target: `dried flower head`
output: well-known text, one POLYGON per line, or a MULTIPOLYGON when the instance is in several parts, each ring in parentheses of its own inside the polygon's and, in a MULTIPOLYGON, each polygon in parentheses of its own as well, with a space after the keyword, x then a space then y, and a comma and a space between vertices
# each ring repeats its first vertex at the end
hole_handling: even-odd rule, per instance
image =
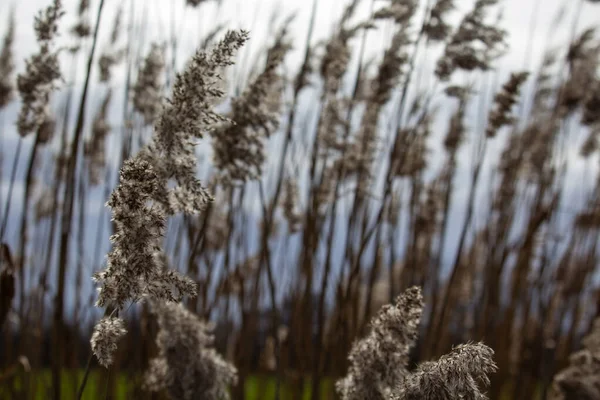
POLYGON ((427 157, 428 151, 427 140, 431 130, 432 117, 427 116, 414 128, 409 128, 402 130, 403 132, 398 133, 394 147, 394 156, 393 163, 395 176, 401 177, 414 176, 424 170, 427 164, 427 157))
POLYGON ((569 366, 554 376, 552 387, 549 397, 550 400, 595 400, 600 399, 600 319, 596 319, 593 324, 592 330, 583 340, 584 349, 572 354, 569 359, 569 366))
POLYGON ((2 49, 0 51, 0 109, 4 108, 13 100, 14 94, 14 83, 11 81, 15 66, 14 63, 13 46, 15 27, 15 19, 14 12, 11 12, 9 17, 8 26, 3 41, 2 49))
POLYGON ((144 157, 152 160, 161 178, 166 182, 173 179, 177 184, 162 201, 168 215, 175 212, 196 213, 202 211, 208 202, 212 201, 212 197, 196 177, 196 157, 194 140, 202 138, 204 134, 217 128, 218 124, 228 120, 213 110, 213 106, 224 94, 219 85, 222 78, 218 71, 232 64, 235 52, 248 40, 248 32, 242 31, 229 31, 210 53, 198 51, 192 59, 183 73, 177 75, 174 84, 172 97, 163 108, 155 127, 155 133, 144 157))
POLYGON ((62 4, 61 0, 54 0, 53 4, 38 12, 34 20, 34 28, 37 40, 39 44, 48 43, 54 40, 58 35, 58 20, 64 15, 64 11, 62 9, 62 4))
POLYGON ((150 125, 153 123, 159 114, 162 107, 162 76, 165 66, 164 51, 164 47, 156 44, 152 44, 151 49, 145 59, 142 67, 138 74, 137 81, 133 88, 133 108, 143 116, 145 124, 150 125))
POLYGON ((90 182, 93 186, 101 183, 102 175, 105 165, 105 141, 107 136, 111 129, 111 127, 107 119, 108 109, 113 92, 109 89, 94 119, 92 126, 92 135, 89 141, 85 143, 84 150, 88 163, 88 171, 90 182))
POLYGON ((214 340, 207 325, 201 321, 181 304, 166 302, 151 301, 151 309, 157 316, 159 328, 156 341, 159 352, 158 356, 151 361, 145 379, 147 388, 154 391, 165 389, 172 400, 184 400, 203 399, 210 400, 220 400, 229 399, 228 387, 237 381, 237 372, 234 366, 221 357, 212 346, 214 340))
POLYGON ((299 211, 299 195, 297 181, 289 177, 284 183, 282 202, 281 206, 282 206, 284 216, 288 224, 288 229, 290 233, 296 232, 300 229, 300 225, 302 221, 302 217, 299 211))
POLYGON ((99 307, 110 306, 121 310, 128 301, 138 301, 146 295, 162 299, 177 300, 185 294, 195 294, 195 284, 190 280, 167 268, 160 252, 165 223, 165 218, 161 207, 155 200, 165 188, 161 187, 159 178, 150 163, 136 157, 125 162, 121 170, 119 186, 114 190, 107 204, 112 209, 115 232, 111 237, 113 247, 108 256, 106 269, 94 275, 94 280, 102 284, 97 301, 99 307))
POLYGON ((357 134, 355 139, 347 154, 353 162, 348 164, 354 167, 349 171, 358 173, 358 191, 365 194, 372 179, 372 165, 376 158, 378 147, 378 132, 380 112, 390 99, 394 88, 398 83, 403 72, 403 68, 408 60, 407 48, 410 43, 408 30, 412 19, 415 14, 418 5, 417 1, 391 0, 387 6, 375 13, 374 18, 379 19, 391 18, 396 22, 397 28, 378 68, 377 73, 369 84, 371 91, 368 98, 365 112, 361 123, 361 127, 357 134))
POLYGON ((71 33, 75 36, 79 38, 85 38, 90 36, 91 34, 91 27, 88 21, 82 18, 71 28, 71 33))
POLYGON ((112 77, 112 68, 116 65, 122 60, 124 53, 120 51, 116 51, 112 52, 105 52, 101 54, 98 61, 99 71, 99 78, 100 82, 109 82, 112 77))
POLYGON ((504 49, 504 39, 506 35, 505 31, 493 25, 486 23, 485 19, 488 8, 496 4, 498 0, 477 0, 472 11, 465 15, 458 29, 447 44, 443 56, 438 62, 436 69, 436 75, 442 80, 448 80, 454 71, 458 69, 469 71, 477 69, 485 71, 489 69, 492 61, 501 55, 504 49))
POLYGON ((26 71, 17 77, 17 86, 22 99, 22 105, 18 120, 18 130, 20 135, 24 136, 31 132, 35 132, 48 117, 48 107, 51 93, 56 89, 56 81, 60 79, 61 75, 58 58, 58 51, 52 48, 53 41, 58 32, 58 21, 63 14, 61 0, 54 0, 53 4, 42 11, 35 18, 35 30, 38 43, 40 47, 39 51, 26 61, 26 71))
POLYGON ((37 129, 38 139, 39 144, 45 144, 51 141, 54 135, 56 128, 56 121, 54 117, 49 110, 44 113, 44 119, 41 124, 37 129))
POLYGON ((113 363, 113 358, 116 351, 118 341, 128 332, 125 328, 124 322, 122 319, 113 317, 105 317, 98 322, 94 328, 94 331, 91 338, 91 347, 94 354, 97 357, 99 364, 107 368, 113 363))
POLYGON ((490 113, 488 125, 486 129, 486 133, 487 137, 494 137, 501 127, 512 123, 513 119, 511 115, 511 109, 517 102, 521 86, 527 78, 528 74, 527 72, 521 72, 519 73, 512 73, 508 81, 503 86, 501 91, 496 95, 493 108, 490 113))
POLYGON ((407 369, 409 352, 417 339, 418 329, 423 307, 423 302, 421 291, 418 287, 412 287, 397 298, 395 305, 386 305, 378 313, 371 322, 371 331, 366 337, 354 343, 349 355, 350 366, 347 376, 336 383, 336 387, 338 392, 343 400, 371 400, 387 398, 387 393, 400 382, 408 373, 407 369))
POLYGON ((269 136, 279 125, 279 110, 281 102, 281 86, 282 80, 278 70, 291 46, 287 38, 288 27, 287 22, 277 35, 275 42, 268 50, 265 68, 260 74, 248 87, 241 96, 232 100, 229 121, 224 121, 219 128, 211 132, 215 167, 219 170, 221 179, 227 184, 256 179, 261 175, 263 164, 266 158, 264 151, 264 139, 269 136))
POLYGON ((193 137, 202 137, 203 129, 210 129, 210 123, 224 119, 212 110, 212 103, 222 92, 212 90, 211 81, 219 78, 215 70, 231 64, 234 53, 246 40, 247 34, 243 32, 228 32, 223 41, 219 43, 210 55, 198 52, 182 73, 175 80, 172 98, 159 117, 151 142, 134 157, 126 161, 121 169, 119 184, 112 193, 107 204, 112 210, 115 232, 111 237, 113 246, 108 255, 106 269, 94 274, 94 280, 100 283, 97 306, 121 310, 127 302, 136 302, 144 298, 163 301, 178 301, 185 295, 195 295, 197 290, 195 283, 169 267, 167 258, 162 248, 166 217, 180 211, 189 212, 199 212, 212 198, 196 177, 196 163, 193 137), (170 188, 170 179, 176 180, 176 187, 170 188))
POLYGON ((453 0, 438 0, 433 7, 423 29, 429 40, 436 42, 445 40, 450 34, 452 28, 445 20, 447 14, 455 8, 453 0))
POLYGON ((82 39, 91 36, 91 26, 90 26, 88 13, 89 9, 89 0, 80 0, 78 7, 77 14, 77 20, 75 24, 71 30, 72 34, 77 38, 82 39))
POLYGON ((488 375, 496 370, 496 366, 492 359, 493 351, 482 343, 460 345, 437 361, 422 363, 413 373, 407 370, 409 351, 417 339, 418 327, 423 307, 422 295, 418 286, 409 289, 396 300, 396 305, 385 305, 371 323, 372 329, 366 338, 355 342, 349 356, 350 365, 347 377, 337 382, 336 386, 342 400, 360 399, 365 400, 405 400, 428 399, 434 400, 487 399, 479 389, 479 385, 489 385, 488 375))
POLYGON ((494 353, 492 349, 481 343, 465 344, 456 347, 448 354, 443 356, 437 361, 423 363, 398 386, 390 399, 397 400, 425 399, 432 400, 460 400, 464 399, 483 400, 488 398, 480 390, 479 385, 489 386, 488 374, 495 372, 497 368, 492 358, 494 353))
POLYGON ((571 45, 566 58, 569 66, 569 76, 560 91, 559 103, 559 112, 562 117, 566 116, 576 111, 578 107, 584 106, 584 114, 582 120, 587 125, 593 124, 598 118, 598 111, 594 109, 597 104, 595 89, 599 86, 597 77, 600 55, 600 43, 594 38, 595 29, 589 28, 584 31, 571 45))
POLYGON ((328 41, 325 45, 325 51, 320 66, 320 73, 324 81, 325 91, 329 93, 336 93, 340 87, 341 81, 347 69, 351 54, 348 42, 359 32, 364 29, 369 29, 373 27, 372 23, 368 22, 363 22, 353 26, 348 26, 348 20, 354 15, 358 1, 354 0, 348 4, 338 25, 338 28, 333 36, 328 41))

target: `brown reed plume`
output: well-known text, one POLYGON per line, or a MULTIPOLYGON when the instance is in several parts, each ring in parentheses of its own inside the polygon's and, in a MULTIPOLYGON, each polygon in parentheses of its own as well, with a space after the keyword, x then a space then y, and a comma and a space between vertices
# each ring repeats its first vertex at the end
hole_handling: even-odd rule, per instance
MULTIPOLYGON (((131 159, 126 161, 120 173, 120 182, 107 204, 112 209, 116 232, 111 238, 113 247, 108 256, 106 269, 94 275, 94 279, 100 284, 97 306, 110 308, 110 315, 123 309, 127 302, 138 302, 144 297, 159 300, 177 301, 185 295, 196 295, 196 287, 194 282, 169 268, 161 249, 166 217, 177 212, 200 212, 211 199, 210 195, 195 176, 194 138, 201 138, 210 125, 225 119, 212 110, 213 103, 224 94, 214 86, 220 78, 218 70, 232 64, 235 51, 243 45, 248 36, 246 32, 229 31, 209 54, 199 51, 192 59, 184 72, 178 75, 174 85, 172 99, 164 107, 156 125, 152 142, 131 159), (166 184, 173 178, 178 185, 170 190, 166 184)), ((110 354, 112 350, 95 346, 102 344, 92 342, 96 356, 110 354)), ((96 330, 102 332, 106 323, 114 324, 111 319, 101 321, 96 330)))
POLYGON ((12 81, 12 77, 15 68, 14 61, 14 48, 15 20, 14 11, 11 11, 8 22, 6 31, 3 38, 2 47, 0 51, 0 110, 6 107, 14 98, 14 84, 12 81))
POLYGON ((493 351, 482 343, 461 345, 453 349, 451 353, 441 357, 438 361, 421 363, 413 373, 408 371, 409 352, 418 337, 418 327, 423 307, 423 302, 420 288, 414 287, 409 289, 396 299, 396 304, 384 306, 371 323, 371 331, 368 336, 355 342, 349 356, 350 368, 347 376, 336 384, 342 399, 392 399, 405 400, 422 398, 438 400, 447 399, 486 399, 477 384, 489 385, 488 375, 496 370, 496 366, 492 359, 493 351))

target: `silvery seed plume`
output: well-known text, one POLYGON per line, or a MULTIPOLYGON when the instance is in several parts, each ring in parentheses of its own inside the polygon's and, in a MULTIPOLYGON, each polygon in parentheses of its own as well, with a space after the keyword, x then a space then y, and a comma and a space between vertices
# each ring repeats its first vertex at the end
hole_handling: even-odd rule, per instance
POLYGON ((53 41, 58 33, 58 21, 63 14, 61 0, 54 0, 53 4, 38 13, 35 19, 34 26, 38 43, 40 47, 38 52, 26 60, 26 71, 17 77, 17 85, 22 101, 22 105, 17 124, 19 134, 23 136, 36 131, 48 117, 48 108, 51 93, 56 89, 56 82, 61 76, 57 50, 53 48, 53 41))
POLYGON ((450 35, 452 28, 445 20, 447 14, 455 8, 454 1, 452 0, 438 0, 431 10, 429 18, 423 29, 429 40, 435 42, 442 41, 450 35))
MULTIPOLYGON (((567 61, 569 65, 569 76, 560 93, 560 113, 562 117, 574 112, 580 106, 585 104, 590 97, 593 98, 594 92, 592 89, 597 82, 597 74, 600 58, 600 43, 595 38, 595 31, 592 27, 584 31, 575 41, 570 47, 567 56, 567 61)), ((589 122, 591 114, 586 112, 583 117, 584 122, 589 122)))
POLYGON ((399 177, 413 176, 424 170, 427 164, 427 155, 429 150, 427 144, 428 137, 431 132, 431 126, 433 119, 431 115, 426 115, 415 128, 404 128, 403 132, 398 135, 394 147, 394 159, 396 160, 394 174, 399 177), (409 142, 407 134, 413 136, 409 142))
POLYGON ((387 399, 391 390, 408 374, 409 351, 416 341, 418 333, 418 328, 423 308, 423 301, 420 287, 411 287, 397 298, 395 304, 383 306, 371 322, 371 330, 366 337, 355 342, 348 357, 350 363, 348 375, 336 383, 336 389, 343 400, 372 400, 387 399))
POLYGON ((262 174, 262 167, 266 159, 264 148, 264 140, 279 126, 279 110, 281 103, 281 88, 282 78, 277 71, 291 47, 287 37, 289 19, 277 35, 274 43, 267 52, 267 59, 265 68, 248 87, 240 97, 233 99, 229 116, 230 121, 222 123, 220 127, 211 132, 215 167, 219 170, 221 178, 224 182, 231 183, 256 179, 262 174))
POLYGON ((96 274, 93 279, 102 284, 96 305, 100 307, 110 306, 121 310, 128 301, 137 301, 145 295, 152 295, 159 298, 176 298, 177 293, 173 290, 181 285, 194 287, 192 283, 179 276, 173 271, 164 271, 159 254, 165 227, 165 218, 162 207, 153 200, 165 189, 161 187, 159 178, 150 163, 136 157, 125 162, 120 172, 120 181, 107 203, 112 210, 115 232, 111 237, 113 247, 108 256, 106 269, 96 274), (173 279, 177 279, 179 283, 173 285, 173 279))
POLYGON ((598 317, 593 324, 592 330, 583 340, 584 349, 572 354, 569 358, 569 366, 558 373, 554 377, 552 387, 548 397, 549 400, 596 400, 600 399, 600 320, 598 317))
POLYGON ((121 62, 125 54, 124 50, 118 48, 117 45, 121 31, 121 21, 123 12, 122 8, 119 8, 116 13, 111 32, 109 47, 103 51, 98 60, 99 72, 99 78, 100 82, 110 82, 112 75, 112 71, 115 66, 121 62))
MULTIPOLYGON (((323 152, 323 156, 343 150, 346 143, 340 136, 340 128, 346 128, 344 109, 346 101, 337 96, 344 76, 348 68, 351 55, 350 40, 356 36, 362 29, 370 29, 374 24, 370 21, 365 21, 351 26, 348 21, 354 14, 359 1, 353 0, 346 7, 334 33, 325 44, 324 53, 320 65, 320 74, 323 80, 323 97, 325 103, 317 133, 320 144, 319 148, 323 152)), ((322 182, 319 189, 324 194, 332 188, 322 182)), ((333 180, 334 172, 331 166, 326 174, 333 180)), ((347 169, 352 169, 353 164, 348 160, 344 160, 347 169)), ((336 161, 339 165, 342 160, 336 161)))
POLYGON ((229 399, 228 389, 231 384, 235 384, 237 377, 237 372, 234 366, 221 357, 212 346, 214 339, 207 325, 200 320, 196 315, 190 312, 181 304, 168 302, 150 301, 152 311, 157 315, 159 330, 156 340, 159 353, 157 357, 151 360, 149 368, 145 375, 145 382, 148 389, 155 391, 165 389, 171 399, 176 400, 192 400, 196 399, 215 400, 229 399))
POLYGON ((375 11, 374 18, 377 19, 392 19, 399 25, 407 25, 414 15, 415 12, 418 5, 418 2, 414 0, 389 0, 389 4, 376 12, 375 11))
POLYGON ((84 151, 88 164, 88 172, 91 185, 97 185, 101 183, 104 169, 106 163, 105 156, 105 140, 111 129, 111 127, 107 119, 108 113, 108 109, 113 92, 109 89, 94 119, 92 126, 92 134, 90 139, 84 144, 84 151))
POLYGON ((94 354, 97 357, 99 364, 107 368, 113 363, 113 358, 116 351, 118 342, 127 332, 125 328, 124 322, 122 319, 113 317, 105 317, 99 321, 94 328, 94 331, 91 338, 91 347, 94 354))
POLYGON ((13 47, 15 27, 15 19, 14 12, 11 12, 8 22, 8 26, 5 35, 4 35, 2 48, 0 51, 0 110, 7 106, 14 99, 14 84, 12 80, 12 76, 15 68, 14 62, 13 47))
POLYGON ((392 19, 396 24, 396 30, 380 64, 376 75, 369 84, 372 90, 368 98, 365 112, 362 121, 361 127, 353 144, 346 155, 357 162, 350 162, 360 177, 358 184, 359 191, 365 193, 372 178, 371 173, 372 165, 377 154, 378 139, 377 135, 380 112, 390 99, 393 88, 397 85, 402 73, 402 69, 408 60, 407 47, 410 43, 408 32, 409 27, 418 5, 417 1, 391 0, 387 6, 377 11, 374 16, 375 19, 392 19))
POLYGON ((409 289, 396 300, 396 305, 385 305, 371 323, 372 329, 368 336, 354 344, 349 356, 350 364, 348 375, 336 384, 338 392, 343 400, 358 399, 415 400, 419 399, 438 400, 482 400, 487 399, 478 386, 489 386, 488 374, 495 372, 496 366, 492 359, 493 351, 481 343, 460 345, 437 361, 421 363, 414 372, 407 371, 408 355, 417 338, 419 323, 423 307, 422 295, 418 286, 409 289))
POLYGON ((133 96, 132 101, 134 109, 142 115, 146 125, 152 125, 159 114, 163 104, 162 85, 162 78, 165 66, 164 47, 157 44, 152 44, 151 49, 144 61, 141 69, 138 74, 137 81, 133 88, 133 96))
POLYGON ((300 228, 302 216, 299 210, 299 193, 297 181, 293 178, 289 178, 284 181, 283 195, 281 203, 281 206, 283 210, 283 215, 287 222, 289 232, 292 233, 297 232, 300 228))
MULTIPOLYGON (((199 212, 211 198, 196 177, 196 163, 193 139, 202 137, 203 130, 212 128, 210 124, 224 119, 212 110, 213 101, 223 95, 210 84, 219 78, 217 70, 233 63, 232 59, 236 51, 246 41, 247 33, 233 31, 228 33, 210 54, 198 52, 175 81, 171 100, 163 109, 155 128, 151 142, 135 156, 126 161, 121 169, 119 183, 111 195, 107 205, 111 208, 115 231, 111 238, 112 248, 108 255, 106 269, 93 275, 94 280, 100 284, 97 306, 120 310, 129 302, 137 302, 144 298, 165 301, 178 301, 185 295, 195 295, 197 291, 196 284, 190 279, 169 268, 168 261, 162 247, 167 216, 179 211, 199 212), (175 179, 177 186, 169 190, 169 179, 175 179)), ((112 348, 102 350, 102 341, 96 345, 95 354, 112 354, 112 348)))
POLYGON ((536 88, 533 97, 533 105, 532 114, 537 114, 554 106, 552 101, 555 89, 553 78, 554 78, 553 70, 557 64, 558 58, 556 49, 550 49, 543 55, 542 63, 537 74, 534 87, 536 88))
POLYGON ((75 24, 71 29, 71 32, 76 38, 83 39, 91 35, 91 26, 90 26, 88 13, 89 9, 89 0, 80 0, 78 7, 77 14, 77 20, 75 24))
POLYGON ((348 42, 359 32, 363 29, 368 29, 373 27, 372 22, 364 22, 351 26, 347 26, 349 20, 353 15, 359 0, 353 0, 346 8, 341 19, 337 30, 333 37, 326 43, 324 55, 321 61, 320 69, 320 73, 323 78, 324 82, 325 91, 329 93, 335 93, 339 90, 342 79, 347 69, 351 54, 348 42))
POLYGON ((477 0, 472 11, 466 14, 457 30, 447 44, 444 54, 438 62, 435 73, 442 80, 449 80, 454 71, 458 69, 467 71, 480 70, 489 70, 491 62, 502 54, 504 50, 506 32, 485 21, 486 15, 489 7, 497 4, 498 0, 477 0))
POLYGON ((211 52, 198 51, 189 63, 184 71, 176 76, 171 97, 164 106, 160 115, 156 121, 154 135, 149 145, 139 156, 152 162, 165 188, 169 180, 175 181, 175 187, 167 192, 165 197, 157 200, 163 204, 166 214, 171 215, 177 212, 197 213, 203 210, 208 202, 212 201, 212 196, 196 177, 197 164, 195 150, 195 140, 202 138, 204 134, 217 128, 220 123, 227 122, 227 118, 213 111, 213 107, 225 94, 220 88, 222 78, 219 71, 234 63, 233 58, 236 51, 248 40, 248 32, 242 30, 238 31, 229 31, 211 52))
POLYGON ((499 129, 504 126, 511 124, 514 118, 510 115, 511 109, 517 102, 521 86, 524 83, 528 76, 528 72, 521 72, 519 73, 512 73, 508 81, 503 85, 502 89, 495 97, 493 109, 490 112, 488 124, 486 131, 487 137, 494 137, 499 129))
POLYGON ((54 135, 56 127, 56 121, 50 110, 48 105, 44 114, 44 118, 37 130, 39 144, 45 144, 51 141, 54 135))
POLYGON ((493 360, 493 350, 481 343, 474 344, 463 344, 456 347, 448 354, 443 356, 437 361, 421 363, 417 369, 409 375, 396 387, 390 400, 414 400, 418 399, 439 400, 483 400, 488 399, 480 389, 480 385, 486 386, 490 384, 488 374, 495 372, 497 368, 493 360))

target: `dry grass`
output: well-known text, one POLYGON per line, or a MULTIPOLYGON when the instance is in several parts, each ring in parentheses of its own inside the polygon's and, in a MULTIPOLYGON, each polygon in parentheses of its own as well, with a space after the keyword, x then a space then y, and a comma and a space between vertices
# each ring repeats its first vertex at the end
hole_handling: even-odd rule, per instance
MULTIPOLYGON (((451 1, 388 0, 374 3, 371 15, 359 13, 360 0, 349 1, 322 44, 313 39, 316 7, 305 39, 292 36, 294 17, 275 15, 259 51, 250 34, 212 26, 182 69, 175 28, 158 43, 147 43, 142 32, 149 15, 121 6, 114 21, 105 21, 113 2, 83 0, 71 11, 55 0, 34 19, 37 47, 22 71, 15 71, 15 57, 20 57, 13 19, 8 19, 0 53, 0 121, 16 122, 16 131, 0 124, 0 186, 1 235, 0 274, 0 390, 15 399, 34 399, 42 388, 59 400, 78 387, 90 398, 116 398, 123 375, 132 381, 130 398, 188 398, 224 398, 230 382, 233 399, 244 399, 257 374, 269 375, 269 394, 316 398, 341 376, 338 395, 345 399, 484 398, 480 391, 489 376, 488 398, 565 398, 599 399, 594 379, 598 359, 587 338, 585 350, 572 356, 600 310, 597 276, 600 217, 600 175, 597 171, 600 124, 600 40, 594 29, 577 26, 583 8, 598 11, 597 1, 577 1, 575 17, 560 48, 549 42, 538 68, 507 72, 502 69, 508 34, 497 17, 501 7, 496 0, 479 0, 462 16, 451 1), (381 308, 413 285, 421 287, 425 308, 402 309, 403 302, 381 308), (85 386, 85 378, 101 374, 106 392, 85 386), (382 31, 388 34, 378 54, 366 45, 382 31), (300 64, 290 69, 291 52, 300 53, 300 64), (141 379, 151 361, 154 381, 141 379), (167 312, 165 300, 185 303, 167 312), (62 13, 72 14, 75 26, 67 26, 62 13), (212 333, 198 318, 214 322, 212 333), (593 378, 575 379, 580 369, 593 378), (38 379, 50 369, 52 379, 38 379), (168 390, 150 394, 148 388, 168 390), (93 275, 99 292, 89 282, 93 275)), ((175 4, 187 13, 203 13, 209 2, 195 0, 175 4)))

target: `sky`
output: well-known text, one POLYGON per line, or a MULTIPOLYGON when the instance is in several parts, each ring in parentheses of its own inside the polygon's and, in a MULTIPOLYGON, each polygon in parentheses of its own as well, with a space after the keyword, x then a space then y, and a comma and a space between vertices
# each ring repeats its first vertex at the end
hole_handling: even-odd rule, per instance
MULTIPOLYGON (((207 33, 215 23, 225 23, 232 28, 243 28, 251 31, 252 40, 261 43, 269 33, 269 20, 274 10, 278 10, 284 16, 294 12, 297 16, 292 25, 292 37, 305 39, 313 0, 221 0, 220 7, 216 0, 207 2, 197 9, 183 7, 183 0, 133 0, 133 8, 138 22, 146 12, 149 20, 146 31, 148 43, 171 34, 174 25, 183 54, 191 54, 203 34, 207 33)), ((502 25, 510 34, 509 39, 510 51, 505 58, 505 66, 509 69, 521 68, 526 59, 539 60, 546 45, 551 44, 564 44, 570 36, 570 26, 577 13, 580 29, 600 22, 598 6, 583 0, 502 0, 500 7, 503 11, 502 25), (534 36, 533 43, 529 44, 528 39, 532 31, 534 36), (562 18, 563 24, 555 23, 562 18), (584 4, 579 8, 580 1, 584 4)), ((32 27, 34 12, 48 4, 50 0, 5 0, 0 3, 0 31, 4 32, 10 9, 14 7, 16 14, 16 43, 19 43, 17 60, 21 68, 23 59, 35 50, 35 39, 32 27)), ((347 0, 318 0, 314 41, 323 40, 331 31, 332 25, 347 4, 347 0)), ((119 9, 124 16, 129 13, 129 1, 105 0, 105 21, 111 22, 119 9)), ((455 0, 457 10, 450 17, 457 22, 463 13, 471 8, 474 0, 455 0)), ((361 19, 368 17, 372 2, 381 5, 386 0, 362 0, 356 18, 361 19)), ((62 0, 67 14, 64 18, 67 23, 74 21, 78 0, 62 0)), ((384 45, 381 41, 382 31, 370 34, 370 42, 367 47, 377 51, 384 45)), ((303 43, 298 43, 296 52, 287 61, 288 65, 297 64, 300 60, 303 43)), ((106 24, 100 34, 105 40, 110 33, 110 24, 106 24)), ((95 7, 99 1, 91 1, 92 16, 95 17, 95 7)))

